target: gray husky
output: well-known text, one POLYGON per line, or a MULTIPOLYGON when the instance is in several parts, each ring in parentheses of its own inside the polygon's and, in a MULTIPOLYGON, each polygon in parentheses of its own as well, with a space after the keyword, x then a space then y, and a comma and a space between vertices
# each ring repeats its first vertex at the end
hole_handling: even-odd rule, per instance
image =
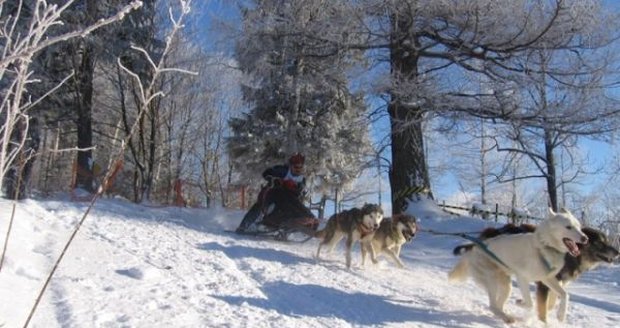
POLYGON ((353 244, 358 241, 362 242, 372 239, 375 232, 378 229, 383 218, 383 211, 380 205, 372 204, 365 204, 361 209, 355 208, 338 213, 330 217, 324 229, 320 230, 315 233, 316 238, 322 239, 317 249, 316 258, 319 259, 321 247, 328 244, 330 252, 337 245, 339 241, 346 237, 346 262, 347 268, 351 268, 351 253, 353 244))

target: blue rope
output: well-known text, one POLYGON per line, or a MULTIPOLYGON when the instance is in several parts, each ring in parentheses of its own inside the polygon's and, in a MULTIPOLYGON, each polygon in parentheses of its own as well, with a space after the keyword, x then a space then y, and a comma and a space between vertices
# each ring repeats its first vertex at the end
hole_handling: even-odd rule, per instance
POLYGON ((427 232, 438 235, 447 235, 458 236, 468 240, 472 242, 478 246, 489 256, 500 264, 509 269, 511 268, 503 262, 500 258, 495 255, 481 239, 467 235, 466 233, 456 233, 438 232, 431 230, 426 230, 420 229, 420 231, 427 232))
MULTIPOLYGON (((478 246, 488 255, 497 262, 505 267, 510 270, 510 267, 503 262, 500 258, 495 255, 481 239, 468 235, 465 233, 455 233, 439 232, 431 230, 419 229, 419 231, 426 232, 433 234, 440 235, 447 235, 458 236, 468 240, 472 242, 478 246)), ((550 264, 542 254, 539 255, 543 263, 549 272, 553 271, 553 267, 550 264)))
POLYGON ((488 255, 493 259, 505 267, 509 269, 510 269, 510 267, 504 263, 501 259, 490 250, 488 248, 487 244, 483 243, 481 239, 463 234, 456 234, 459 236, 466 239, 471 241, 477 245, 488 255))

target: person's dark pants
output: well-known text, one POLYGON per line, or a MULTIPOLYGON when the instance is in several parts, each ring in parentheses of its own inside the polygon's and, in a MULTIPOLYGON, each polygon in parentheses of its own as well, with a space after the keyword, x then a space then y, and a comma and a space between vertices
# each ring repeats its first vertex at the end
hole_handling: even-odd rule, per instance
POLYGON ((273 204, 273 211, 267 214, 262 223, 269 226, 279 227, 286 222, 301 222, 302 225, 307 225, 308 222, 313 222, 316 220, 314 214, 306 207, 304 205, 294 192, 284 188, 278 187, 271 189, 265 200, 265 207, 268 208, 273 204))

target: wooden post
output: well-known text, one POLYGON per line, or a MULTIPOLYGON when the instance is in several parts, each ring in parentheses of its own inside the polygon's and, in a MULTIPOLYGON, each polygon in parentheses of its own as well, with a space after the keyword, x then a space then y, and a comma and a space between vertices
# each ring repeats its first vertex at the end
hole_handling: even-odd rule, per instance
POLYGON ((175 182, 174 186, 175 196, 175 205, 179 207, 184 207, 185 205, 185 200, 183 199, 182 190, 182 180, 178 178, 175 182))

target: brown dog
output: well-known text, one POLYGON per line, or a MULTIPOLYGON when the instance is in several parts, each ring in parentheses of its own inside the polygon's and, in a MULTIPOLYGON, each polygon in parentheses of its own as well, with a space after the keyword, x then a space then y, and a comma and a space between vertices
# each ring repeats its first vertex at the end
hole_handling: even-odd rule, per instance
POLYGON ((374 234, 372 239, 362 243, 362 266, 364 265, 367 253, 370 252, 373 263, 377 263, 377 256, 383 252, 387 253, 399 267, 403 268, 405 266, 399 258, 402 245, 410 241, 415 235, 417 231, 417 226, 415 217, 404 214, 400 214, 390 218, 385 218, 381 223, 379 228, 374 234))

